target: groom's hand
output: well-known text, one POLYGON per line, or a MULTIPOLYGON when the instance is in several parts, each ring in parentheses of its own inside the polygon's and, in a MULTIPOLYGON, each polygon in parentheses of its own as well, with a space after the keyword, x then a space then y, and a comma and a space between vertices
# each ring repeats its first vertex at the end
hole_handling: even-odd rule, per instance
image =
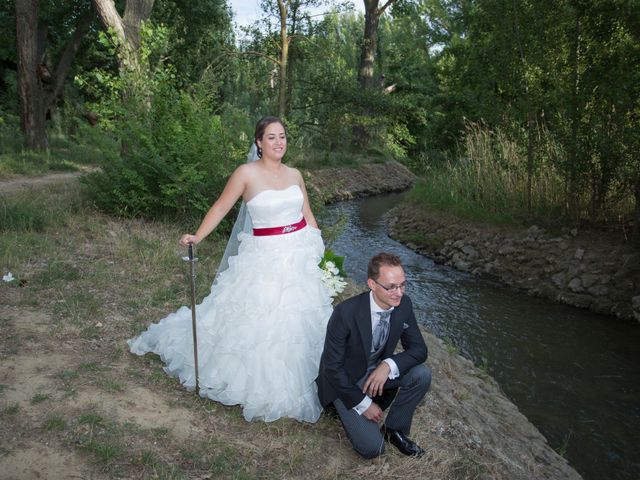
POLYGON ((379 406, 374 402, 372 402, 368 409, 363 412, 362 415, 369 420, 377 422, 381 421, 383 416, 383 412, 379 406))
POLYGON ((371 397, 382 395, 385 383, 389 376, 390 368, 386 362, 381 362, 378 366, 369 376, 363 386, 363 393, 367 394, 371 397))

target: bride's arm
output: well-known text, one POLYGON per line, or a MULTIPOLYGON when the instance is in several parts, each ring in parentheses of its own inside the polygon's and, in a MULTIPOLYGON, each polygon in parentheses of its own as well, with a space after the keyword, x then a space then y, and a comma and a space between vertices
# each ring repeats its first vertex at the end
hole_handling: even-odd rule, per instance
POLYGON ((300 172, 296 170, 298 178, 299 185, 301 189, 303 194, 304 200, 302 211, 304 217, 307 223, 308 224, 317 229, 318 227, 317 222, 311 210, 305 185, 305 183, 300 172))
POLYGON ((220 196, 208 211, 194 235, 186 234, 181 237, 180 244, 186 246, 191 243, 196 244, 201 241, 214 230, 244 192, 246 187, 248 174, 247 165, 242 165, 236 169, 227 182, 220 196))

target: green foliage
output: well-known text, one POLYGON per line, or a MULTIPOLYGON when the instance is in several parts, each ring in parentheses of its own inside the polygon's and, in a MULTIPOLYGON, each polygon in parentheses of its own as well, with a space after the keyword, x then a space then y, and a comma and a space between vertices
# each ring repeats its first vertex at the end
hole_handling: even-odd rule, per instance
MULTIPOLYGON (((288 1, 287 121, 290 137, 288 161, 305 168, 398 158, 420 175, 435 176, 429 183, 436 193, 435 178, 442 183, 442 192, 429 200, 444 205, 444 198, 465 198, 466 209, 507 218, 536 217, 603 220, 614 218, 627 219, 640 183, 638 120, 640 108, 640 44, 636 0, 599 0, 594 2, 485 0, 458 2, 439 0, 398 1, 380 18, 374 75, 379 86, 365 91, 358 87, 357 77, 364 22, 361 14, 345 11, 341 2, 288 1), (492 159, 481 167, 500 166, 491 176, 500 186, 483 185, 477 193, 471 172, 477 158, 492 159), (469 124, 485 125, 490 138, 470 141, 469 124), (326 15, 310 16, 309 7, 327 5, 326 15), (479 158, 466 151, 492 144, 479 158), (465 184, 464 194, 450 187, 465 184)), ((154 4, 151 19, 141 31, 140 69, 121 73, 114 37, 93 27, 78 54, 73 71, 75 82, 64 90, 67 103, 53 119, 52 151, 36 157, 21 153, 17 117, 17 78, 15 74, 15 8, 9 4, 0 7, 1 36, 0 53, 0 176, 78 168, 84 156, 104 167, 89 183, 94 202, 106 210, 129 216, 199 216, 208 207, 231 170, 244 156, 256 118, 276 112, 279 84, 277 60, 281 51, 276 1, 262 2, 264 16, 235 40, 227 4, 220 0, 185 2, 170 0, 154 4), (109 132, 118 143, 91 150, 97 129, 81 131, 77 119, 88 112, 99 114, 101 131, 109 132)), ((46 62, 53 68, 86 1, 66 0, 42 5, 40 15, 50 28, 46 62)))
POLYGON ((77 114, 70 109, 64 125, 49 127, 49 149, 41 152, 23 150, 23 138, 18 126, 19 122, 18 118, 10 115, 0 116, 0 163, 0 178, 15 175, 34 175, 58 172, 78 171, 88 165, 92 166, 103 163, 104 155, 113 155, 117 150, 112 137, 101 130, 88 125, 83 121, 79 121, 77 114))
POLYGON ((221 117, 210 113, 187 94, 171 88, 163 88, 154 92, 149 107, 139 106, 143 111, 130 111, 117 121, 117 131, 122 143, 122 153, 103 165, 101 171, 87 177, 86 182, 90 196, 104 210, 126 216, 138 216, 157 217, 168 216, 199 217, 210 207, 213 198, 220 193, 227 177, 237 160, 237 152, 232 149, 231 135, 223 128, 221 117))
POLYGON ((225 1, 217 0, 200 0, 196 2, 188 2, 173 0, 167 0, 160 2, 156 2, 152 11, 151 21, 158 25, 164 25, 167 30, 168 47, 165 55, 170 59, 180 83, 188 88, 193 85, 198 85, 205 81, 209 93, 214 94, 219 90, 228 71, 227 54, 233 47, 230 12, 225 1))
MULTIPOLYGON (((202 216, 222 189, 228 176, 243 156, 249 142, 247 132, 231 131, 225 127, 223 117, 210 111, 207 98, 202 99, 177 88, 172 68, 159 64, 148 64, 149 76, 145 77, 133 72, 117 77, 102 75, 103 83, 110 99, 102 104, 104 115, 109 118, 107 126, 120 139, 121 154, 111 156, 98 172, 86 178, 87 191, 95 203, 103 210, 129 217, 144 216, 150 218, 172 217, 186 220, 202 216)), ((147 28, 143 38, 147 43, 141 49, 144 64, 154 57, 160 57, 154 49, 164 47, 166 30, 147 28)), ((234 126, 238 123, 232 111, 230 117, 234 126)))
POLYGON ((337 255, 331 250, 328 248, 326 248, 324 254, 319 266, 322 270, 328 262, 332 262, 338 270, 340 276, 345 277, 347 276, 346 272, 344 269, 344 261, 345 257, 337 255))
MULTIPOLYGON (((519 143, 513 140, 499 129, 492 131, 485 126, 469 123, 460 148, 460 160, 440 165, 433 165, 415 186, 411 194, 413 199, 431 208, 452 211, 459 215, 500 222, 541 221, 547 224, 555 224, 564 218, 556 206, 563 204, 564 186, 561 175, 551 162, 540 164, 533 179, 532 198, 532 210, 527 209, 527 182, 525 153, 519 143)), ((552 139, 548 138, 546 142, 551 143, 552 139)))
POLYGON ((522 151, 529 149, 529 155, 520 155, 520 170, 535 178, 541 169, 550 168, 567 187, 548 204, 548 216, 562 209, 566 219, 574 221, 587 217, 594 221, 626 216, 632 195, 632 185, 638 182, 636 172, 640 170, 636 154, 631 154, 637 115, 640 99, 638 69, 626 67, 640 63, 640 38, 632 0, 607 0, 577 4, 565 1, 538 0, 531 2, 513 2, 509 0, 484 0, 467 4, 461 9, 450 3, 436 0, 422 2, 434 26, 443 25, 441 48, 436 55, 438 86, 432 101, 434 115, 429 123, 436 146, 453 151, 464 131, 466 121, 483 122, 493 130, 498 129, 522 151), (548 156, 549 138, 553 138, 554 156, 548 156))
POLYGON ((23 143, 23 135, 19 128, 19 119, 17 115, 13 115, 9 113, 3 112, 0 108, 0 154, 4 157, 4 152, 17 152, 21 150, 23 143))
POLYGON ((31 400, 31 404, 37 404, 45 401, 49 399, 50 399, 50 394, 45 394, 39 393, 32 396, 31 400))

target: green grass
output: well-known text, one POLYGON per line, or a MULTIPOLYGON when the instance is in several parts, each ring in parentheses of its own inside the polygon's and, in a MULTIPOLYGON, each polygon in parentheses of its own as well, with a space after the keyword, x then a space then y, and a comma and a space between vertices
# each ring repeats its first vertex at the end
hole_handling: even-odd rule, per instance
POLYGON ((142 465, 151 467, 156 466, 159 462, 156 456, 153 452, 147 450, 143 450, 140 454, 138 458, 138 463, 142 465))
POLYGON ((59 379, 66 383, 70 382, 78 377, 78 372, 70 370, 63 370, 58 372, 55 376, 59 379))
POLYGON ((150 431, 152 435, 153 436, 157 438, 162 438, 167 436, 170 431, 169 428, 165 427, 155 427, 150 430, 150 431))
POLYGON ((87 373, 95 373, 103 371, 106 367, 97 362, 87 362, 79 365, 79 370, 80 370, 87 373))
POLYGON ((94 325, 100 314, 100 306, 97 298, 92 294, 82 291, 73 291, 67 296, 63 296, 54 307, 54 314, 59 320, 77 327, 84 328, 88 328, 94 325))
POLYGON ((11 416, 15 415, 19 412, 21 408, 19 404, 17 403, 13 403, 13 404, 5 406, 0 412, 1 416, 11 416))
POLYGON ((31 404, 38 404, 50 399, 50 394, 45 394, 39 393, 34 395, 31 399, 31 404))
POLYGON ((181 448, 180 452, 180 456, 183 462, 194 465, 196 468, 206 470, 213 475, 213 478, 235 478, 240 479, 253 477, 249 476, 242 462, 242 456, 238 450, 227 444, 223 444, 213 439, 209 439, 196 443, 192 442, 189 446, 181 448))
POLYGON ((114 441, 106 440, 89 440, 88 442, 80 444, 79 448, 84 451, 92 454, 100 462, 107 464, 118 458, 125 450, 125 447, 114 441))
POLYGON ((95 408, 86 411, 77 417, 72 435, 73 443, 77 449, 90 455, 96 463, 109 471, 110 475, 118 478, 124 476, 138 478, 170 479, 174 480, 187 478, 179 466, 166 462, 158 453, 157 448, 162 448, 165 452, 166 441, 171 441, 168 437, 169 430, 163 427, 147 429, 136 424, 128 422, 120 423, 104 418, 95 408))
POLYGON ((53 220, 48 209, 44 208, 42 204, 37 197, 20 196, 18 199, 12 198, 8 199, 0 195, 0 231, 15 231, 22 232, 26 231, 37 232, 42 232, 50 225, 53 220))
POLYGON ((446 351, 451 355, 458 355, 460 351, 459 349, 448 336, 441 339, 445 345, 446 351))
POLYGON ((90 127, 84 124, 78 124, 78 132, 74 135, 68 135, 52 130, 48 131, 49 149, 41 152, 33 152, 23 150, 22 138, 15 120, 11 125, 5 124, 0 126, 0 151, 5 152, 0 155, 0 178, 16 175, 40 175, 55 172, 77 171, 86 165, 100 165, 108 158, 118 152, 118 144, 99 129, 90 127))
POLYGON ((80 415, 78 418, 78 423, 82 425, 88 425, 96 427, 103 424, 103 417, 98 414, 94 412, 89 411, 80 415))
POLYGON ((42 428, 47 431, 61 431, 67 429, 67 424, 63 417, 58 415, 51 415, 45 419, 42 425, 42 428))
POLYGON ((5 337, 0 341, 0 353, 7 355, 14 355, 18 353, 20 344, 20 340, 17 334, 9 334, 5 333, 5 337))
POLYGON ((59 282, 65 282, 78 280, 80 277, 80 272, 77 267, 70 263, 57 260, 54 260, 47 264, 45 268, 32 277, 32 281, 45 288, 49 287, 59 282))
POLYGON ((110 379, 106 379, 102 381, 99 384, 105 391, 110 392, 123 392, 124 390, 124 385, 121 383, 117 381, 110 379))
POLYGON ((573 431, 570 431, 564 435, 562 443, 559 447, 555 449, 558 454, 564 458, 566 458, 566 456, 570 442, 570 440, 573 434, 573 431))

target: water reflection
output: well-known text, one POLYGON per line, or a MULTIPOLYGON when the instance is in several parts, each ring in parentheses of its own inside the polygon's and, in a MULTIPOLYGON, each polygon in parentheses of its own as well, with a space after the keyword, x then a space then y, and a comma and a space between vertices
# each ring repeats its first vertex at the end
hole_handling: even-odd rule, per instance
POLYGON ((346 269, 351 277, 364 284, 366 278, 366 265, 371 255, 382 250, 398 254, 403 260, 410 285, 407 292, 413 299, 418 319, 439 337, 449 339, 464 356, 485 367, 519 408, 540 430, 556 450, 564 451, 571 464, 588 480, 640 478, 640 454, 636 449, 640 436, 640 364, 637 360, 640 354, 640 327, 634 324, 624 324, 603 316, 520 294, 493 282, 485 281, 437 264, 387 237, 382 215, 402 198, 398 194, 337 204, 329 208, 329 216, 347 216, 347 225, 332 245, 334 252, 346 256, 346 269))

